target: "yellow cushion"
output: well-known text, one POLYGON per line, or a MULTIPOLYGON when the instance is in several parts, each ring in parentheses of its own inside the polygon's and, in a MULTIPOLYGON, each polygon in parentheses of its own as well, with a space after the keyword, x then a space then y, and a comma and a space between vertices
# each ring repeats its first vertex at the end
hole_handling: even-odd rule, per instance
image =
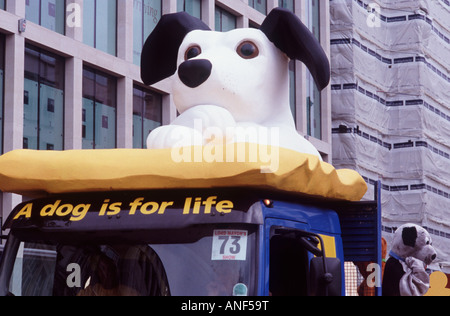
POLYGON ((243 187, 260 188, 349 201, 359 201, 367 191, 367 184, 357 172, 350 170, 337 170, 331 165, 320 161, 317 157, 281 148, 255 145, 259 153, 256 158, 248 154, 252 143, 221 146, 195 147, 156 150, 136 149, 47 151, 18 150, 8 153, 0 157, 0 190, 32 197, 37 197, 53 194, 84 192, 119 191, 160 189, 243 187), (266 169, 271 164, 271 170, 266 169))

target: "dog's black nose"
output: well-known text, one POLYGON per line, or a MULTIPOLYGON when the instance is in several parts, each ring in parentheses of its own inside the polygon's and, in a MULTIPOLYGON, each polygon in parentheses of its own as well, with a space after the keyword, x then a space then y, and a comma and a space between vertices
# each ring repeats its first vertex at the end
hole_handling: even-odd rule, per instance
POLYGON ((433 261, 436 259, 437 255, 435 254, 433 254, 431 258, 433 261))
POLYGON ((185 62, 180 65, 178 71, 178 75, 181 81, 187 86, 191 88, 196 88, 202 84, 210 77, 212 69, 212 65, 210 61, 203 59, 196 60, 189 60, 185 62))

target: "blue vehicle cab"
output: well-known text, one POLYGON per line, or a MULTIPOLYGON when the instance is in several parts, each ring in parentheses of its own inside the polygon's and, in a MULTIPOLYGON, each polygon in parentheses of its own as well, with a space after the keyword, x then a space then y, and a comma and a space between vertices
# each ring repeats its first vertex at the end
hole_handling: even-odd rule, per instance
POLYGON ((223 189, 165 190, 135 191, 55 195, 22 203, 14 209, 3 228, 10 231, 0 266, 0 295, 70 296, 113 295, 166 296, 284 296, 345 295, 345 281, 344 264, 348 260, 381 263, 380 216, 379 201, 367 202, 347 202, 289 194, 260 189, 222 188, 223 189))

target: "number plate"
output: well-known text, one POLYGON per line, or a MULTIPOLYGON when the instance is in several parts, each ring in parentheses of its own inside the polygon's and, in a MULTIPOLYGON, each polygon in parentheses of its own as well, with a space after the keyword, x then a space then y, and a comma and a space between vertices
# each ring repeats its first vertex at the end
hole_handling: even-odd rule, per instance
POLYGON ((247 248, 248 231, 234 230, 215 230, 214 232, 212 250, 212 261, 224 261, 229 260, 244 261, 246 260, 247 248))

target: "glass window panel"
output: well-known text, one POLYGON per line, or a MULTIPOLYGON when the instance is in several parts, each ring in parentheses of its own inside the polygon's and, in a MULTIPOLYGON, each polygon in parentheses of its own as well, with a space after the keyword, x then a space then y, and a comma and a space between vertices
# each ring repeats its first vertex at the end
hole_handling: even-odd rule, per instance
POLYGON ((161 95, 148 90, 135 87, 134 90, 133 117, 133 140, 134 148, 146 148, 146 141, 148 136, 153 130, 162 125, 162 99, 161 95))
POLYGON ((134 35, 133 54, 134 64, 139 65, 141 56, 142 48, 147 38, 154 29, 159 21, 161 17, 162 9, 162 0, 134 0, 134 26, 134 35))
POLYGON ((150 34, 154 29, 161 18, 162 6, 161 0, 144 0, 144 19, 143 17, 144 23, 143 33, 144 37, 144 42, 145 40, 150 34))
POLYGON ((83 117, 82 121, 83 149, 103 149, 116 147, 116 119, 117 115, 116 104, 116 82, 115 78, 100 73, 94 70, 88 69, 84 69, 83 76, 83 117))
POLYGON ((88 99, 95 100, 95 73, 87 69, 83 69, 83 96, 88 99))
MULTIPOLYGON (((309 135, 319 139, 323 138, 322 137, 322 130, 321 107, 321 93, 317 87, 313 78, 309 71, 307 71, 307 110, 308 132, 309 135)), ((306 24, 311 31, 316 37, 320 41, 320 6, 318 0, 308 0, 306 3, 306 24)))
POLYGON ((61 34, 65 34, 66 16, 66 0, 56 0, 56 19, 55 23, 56 23, 55 31, 61 34))
POLYGON ((83 98, 82 121, 82 145, 83 149, 94 149, 94 101, 86 98, 83 98))
POLYGON ((143 135, 143 125, 142 118, 141 114, 133 113, 133 148, 144 148, 144 143, 145 143, 143 135))
POLYGON ((143 148, 144 141, 143 138, 143 98, 144 94, 142 90, 135 88, 133 90, 133 148, 143 148))
POLYGON ((38 82, 25 78, 24 83, 24 149, 38 149, 38 114, 39 88, 38 82))
POLYGON ((64 66, 60 59, 54 56, 49 55, 42 53, 40 55, 40 66, 39 64, 40 81, 58 89, 63 90, 64 88, 64 66))
POLYGON ((296 123, 296 77, 295 79, 296 73, 295 62, 293 59, 289 64, 290 87, 290 104, 291 110, 295 121, 296 123))
POLYGON ((318 0, 309 0, 307 1, 306 2, 306 24, 311 31, 316 37, 319 41, 320 39, 320 5, 318 0))
POLYGON ((95 31, 96 37, 95 42, 95 47, 98 49, 113 55, 116 55, 116 27, 117 23, 116 22, 117 2, 114 0, 96 0, 95 17, 95 31))
POLYGON ((185 0, 177 0, 177 12, 181 12, 185 11, 185 0))
POLYGON ((25 58, 24 106, 24 137, 23 144, 24 148, 40 150, 64 150, 64 59, 50 53, 44 52, 27 44, 25 58))
POLYGON ((222 15, 222 29, 224 32, 232 30, 236 28, 236 17, 231 14, 227 12, 224 12, 222 15))
POLYGON ((202 0, 190 0, 192 1, 187 1, 186 6, 186 12, 187 12, 193 16, 198 18, 201 19, 202 17, 202 0))
POLYGON ((321 107, 321 93, 317 87, 313 78, 309 71, 307 71, 307 107, 308 129, 308 135, 312 136, 318 139, 322 139, 322 130, 321 107))
POLYGON ((0 10, 5 10, 6 9, 6 5, 5 1, 7 0, 0 0, 0 10))
POLYGON ((177 11, 180 12, 184 11, 197 18, 201 19, 201 0, 177 0, 177 11))
POLYGON ((236 29, 237 24, 236 17, 230 13, 219 7, 216 7, 215 13, 215 17, 216 31, 226 32, 231 30, 236 29))
POLYGON ((153 121, 155 126, 152 130, 157 127, 161 125, 162 125, 162 96, 152 92, 147 91, 145 92, 144 93, 144 119, 148 121, 153 121))
POLYGON ((110 76, 104 75, 96 71, 95 78, 95 102, 99 102, 112 107, 115 107, 116 101, 116 80, 110 76))
POLYGON ((95 0, 90 0, 92 1, 84 1, 83 4, 83 42, 88 45, 94 47, 95 47, 95 33, 96 35, 95 28, 95 0))
POLYGON ((64 91, 42 84, 40 86, 40 96, 39 139, 39 148, 46 150, 63 150, 63 131, 64 113, 63 109, 64 99, 64 91))
MULTIPOLYGON (((287 9, 293 12, 295 11, 295 9, 294 0, 279 0, 279 7, 282 7, 287 9)), ((306 0, 308 1, 310 0, 306 0)))
POLYGON ((39 52, 26 47, 25 69, 25 77, 33 80, 37 82, 39 79, 40 56, 39 52))
POLYGON ((83 42, 89 45, 112 55, 116 55, 117 33, 117 0, 90 0, 88 1, 84 1, 83 6, 83 42))
POLYGON ((133 19, 133 56, 134 64, 139 65, 140 61, 141 53, 144 42, 143 41, 143 17, 142 19, 143 9, 142 0, 134 0, 133 14, 134 18, 133 19))
POLYGON ((26 0, 26 19, 32 22, 40 25, 49 29, 57 32, 64 35, 65 17, 65 0, 26 0))
POLYGON ((45 27, 64 35, 65 17, 65 0, 41 0, 41 11, 40 24, 45 27))
POLYGON ((144 146, 142 147, 146 147, 146 140, 147 138, 153 130, 161 126, 161 123, 158 121, 144 117, 143 126, 143 132, 144 146))
POLYGON ((265 14, 267 14, 267 0, 249 0, 248 2, 250 6, 262 13, 265 14))
POLYGON ((27 20, 32 22, 36 24, 40 24, 40 0, 27 0, 26 3, 26 14, 25 16, 27 20))
POLYGON ((116 147, 116 108, 97 102, 95 104, 95 149, 108 149, 116 147))

